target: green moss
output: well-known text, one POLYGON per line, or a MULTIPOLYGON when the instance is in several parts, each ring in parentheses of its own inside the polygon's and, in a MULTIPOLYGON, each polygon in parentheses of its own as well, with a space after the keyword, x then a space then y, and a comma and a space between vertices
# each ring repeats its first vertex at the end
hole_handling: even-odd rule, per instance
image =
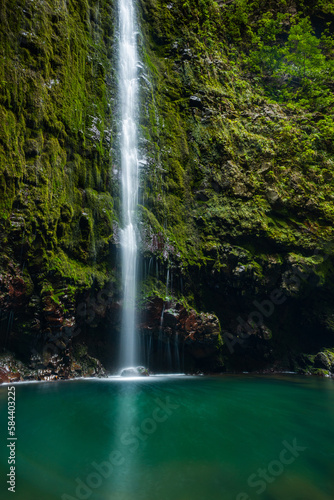
MULTIPOLYGON (((221 6, 213 0, 176 0, 169 4, 156 0, 139 1, 140 55, 146 69, 140 72, 140 149, 145 161, 140 170, 141 201, 139 216, 142 254, 173 270, 175 276, 174 295, 193 308, 217 311, 223 324, 235 329, 235 316, 251 313, 254 297, 268 297, 274 288, 289 289, 285 278, 297 271, 318 278, 308 308, 327 331, 333 331, 333 315, 328 304, 320 306, 324 296, 332 300, 333 270, 334 181, 333 168, 332 70, 333 40, 323 21, 330 10, 324 1, 297 3, 297 15, 291 15, 292 2, 228 2, 221 6), (296 37, 301 29, 307 41, 308 61, 302 76, 296 37), (321 44, 312 31, 312 23, 318 27, 321 44), (315 60, 324 70, 320 79, 315 60)), ((114 48, 115 5, 105 0, 71 0, 65 5, 49 1, 25 2, 4 0, 0 13, 0 217, 2 252, 8 257, 0 269, 6 272, 9 260, 24 271, 29 290, 50 294, 59 306, 65 292, 73 299, 79 291, 115 278, 114 263, 110 258, 110 247, 120 212, 117 146, 115 53, 114 48)), ((161 275, 148 277, 143 286, 144 296, 156 295, 166 300, 165 282, 161 275)), ((298 289, 289 291, 298 305, 312 287, 305 279, 298 289)), ((279 324, 280 312, 270 319, 275 342, 284 325, 279 324)), ((287 318, 294 317, 287 306, 287 318)), ((311 330, 315 323, 306 324, 311 330)))
POLYGON ((315 375, 324 377, 328 377, 330 376, 330 372, 328 370, 317 368, 313 368, 312 370, 312 374, 315 375))
POLYGON ((46 275, 50 286, 58 286, 54 279, 71 280, 79 286, 90 286, 94 279, 103 284, 111 275, 108 264, 110 239, 115 218, 109 184, 112 109, 109 104, 113 88, 106 76, 112 73, 112 54, 113 8, 107 1, 81 0, 63 5, 48 1, 28 3, 17 0, 13 2, 4 1, 1 9, 0 40, 0 206, 3 251, 24 267, 29 288, 43 289, 43 281, 46 275))
POLYGON ((90 288, 95 282, 101 289, 108 279, 105 270, 101 270, 93 266, 89 266, 86 264, 82 264, 76 260, 68 258, 65 253, 60 251, 57 255, 49 259, 47 270, 46 270, 48 274, 56 275, 57 276, 70 281, 79 287, 79 289, 83 287, 90 288))

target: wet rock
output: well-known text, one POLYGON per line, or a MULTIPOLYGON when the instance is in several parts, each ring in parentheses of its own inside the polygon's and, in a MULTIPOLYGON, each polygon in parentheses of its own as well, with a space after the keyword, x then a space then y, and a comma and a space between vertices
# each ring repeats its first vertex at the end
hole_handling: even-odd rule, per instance
POLYGON ((330 370, 332 365, 332 364, 328 356, 323 352, 319 352, 316 356, 314 360, 314 367, 317 368, 328 370, 330 370))
POLYGON ((125 377, 144 376, 149 376, 149 372, 146 368, 142 366, 137 366, 139 367, 130 367, 126 368, 121 371, 120 376, 125 377))
POLYGON ((217 354, 217 347, 221 341, 219 320, 214 314, 200 313, 192 309, 186 309, 182 304, 175 301, 165 302, 160 298, 154 297, 148 303, 146 309, 145 320, 140 327, 141 334, 152 336, 157 341, 165 343, 176 342, 180 349, 185 349, 188 356, 195 360, 209 358, 217 354))
POLYGON ((266 196, 269 203, 274 203, 279 199, 279 195, 274 189, 268 188, 266 192, 266 196))
POLYGON ((188 60, 188 61, 192 60, 194 56, 192 50, 188 48, 185 48, 182 52, 182 59, 184 60, 188 60))
POLYGON ((193 108, 203 109, 203 104, 201 99, 197 96, 191 96, 189 99, 190 106, 193 108))
POLYGON ((21 380, 21 377, 19 373, 14 373, 7 367, 0 367, 0 384, 3 383, 9 383, 16 382, 21 380))
POLYGON ((209 200, 209 196, 203 191, 201 190, 199 190, 195 192, 195 196, 197 200, 206 202, 207 201, 209 200))

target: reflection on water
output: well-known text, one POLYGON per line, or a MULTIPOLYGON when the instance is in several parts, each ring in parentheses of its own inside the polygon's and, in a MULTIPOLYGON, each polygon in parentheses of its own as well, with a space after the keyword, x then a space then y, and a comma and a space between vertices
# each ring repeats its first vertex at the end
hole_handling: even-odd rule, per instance
POLYGON ((115 471, 111 486, 113 495, 120 499, 134 498, 133 494, 137 488, 134 472, 137 467, 136 463, 137 459, 136 451, 139 445, 139 440, 135 437, 137 416, 138 415, 137 406, 138 402, 137 393, 138 389, 134 379, 131 383, 127 383, 120 385, 120 391, 118 397, 117 413, 114 425, 115 446, 121 455, 119 469, 115 471))
MULTIPOLYGON (((281 376, 276 378, 227 376, 214 378, 168 377, 148 377, 136 379, 112 379, 21 385, 17 385, 17 483, 16 500, 158 500, 239 500, 243 498, 270 500, 332 500, 334 489, 334 381, 281 376), (303 450, 285 465, 276 465, 285 443, 297 443, 303 450), (259 480, 260 470, 272 471, 264 482, 264 491, 258 495, 259 486, 254 487, 254 477, 259 480)), ((6 386, 0 389, 0 435, 6 439, 6 386)), ((3 445, 0 450, 0 470, 3 478, 7 472, 7 452, 3 445)), ((2 484, 3 498, 11 498, 2 484)))

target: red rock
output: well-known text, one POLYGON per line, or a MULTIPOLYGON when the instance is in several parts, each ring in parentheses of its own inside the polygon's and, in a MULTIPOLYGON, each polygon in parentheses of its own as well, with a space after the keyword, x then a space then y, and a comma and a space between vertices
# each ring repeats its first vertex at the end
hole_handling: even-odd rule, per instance
POLYGON ((8 370, 5 368, 1 367, 0 370, 0 383, 9 383, 19 381, 21 380, 21 377, 19 373, 14 373, 9 370, 8 370))
POLYGON ((8 377, 8 373, 4 368, 0 368, 0 383, 6 383, 10 382, 9 378, 8 377))

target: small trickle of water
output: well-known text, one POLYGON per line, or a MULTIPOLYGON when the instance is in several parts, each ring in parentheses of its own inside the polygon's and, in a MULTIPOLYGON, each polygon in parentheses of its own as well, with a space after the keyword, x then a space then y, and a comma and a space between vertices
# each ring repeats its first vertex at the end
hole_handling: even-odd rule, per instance
POLYGON ((172 365, 172 356, 171 351, 170 340, 168 337, 166 349, 167 363, 168 370, 171 371, 173 366, 172 365))
POLYGON ((179 343, 179 336, 177 332, 176 331, 174 342, 174 349, 175 367, 177 372, 181 371, 180 370, 180 362, 179 343))

